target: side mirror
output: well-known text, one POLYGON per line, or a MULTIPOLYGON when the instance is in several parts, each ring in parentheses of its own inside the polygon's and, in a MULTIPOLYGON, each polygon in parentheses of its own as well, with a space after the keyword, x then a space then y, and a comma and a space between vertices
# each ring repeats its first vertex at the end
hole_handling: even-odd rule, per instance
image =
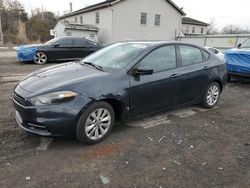
POLYGON ((153 73, 153 69, 149 67, 139 67, 135 69, 134 72, 135 75, 152 75, 153 73))
POLYGON ((56 46, 56 48, 60 46, 60 44, 59 43, 55 43, 54 46, 55 48, 56 46))
POLYGON ((239 43, 237 46, 237 48, 240 48, 242 45, 242 43, 239 43))

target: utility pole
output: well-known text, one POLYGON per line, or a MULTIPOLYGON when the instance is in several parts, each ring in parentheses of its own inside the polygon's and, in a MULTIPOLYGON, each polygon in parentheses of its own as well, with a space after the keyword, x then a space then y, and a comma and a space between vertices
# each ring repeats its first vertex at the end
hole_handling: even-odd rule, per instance
POLYGON ((3 0, 0 0, 0 45, 3 45, 4 43, 3 37, 2 26, 2 19, 1 19, 3 7, 3 0))
POLYGON ((0 11, 0 45, 3 45, 4 44, 3 37, 2 27, 1 16, 1 9, 0 11))

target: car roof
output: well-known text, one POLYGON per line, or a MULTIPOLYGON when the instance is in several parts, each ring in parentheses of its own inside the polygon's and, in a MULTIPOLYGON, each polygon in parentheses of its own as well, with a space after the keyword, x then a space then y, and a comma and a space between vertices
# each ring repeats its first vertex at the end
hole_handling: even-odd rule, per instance
POLYGON ((59 40, 60 39, 83 39, 88 40, 86 38, 82 37, 66 36, 61 36, 63 37, 57 37, 55 38, 59 40))
POLYGON ((120 43, 124 43, 139 44, 144 45, 150 47, 158 46, 162 45, 175 44, 175 45, 178 44, 187 45, 199 48, 204 49, 203 47, 195 44, 185 42, 177 41, 164 41, 158 40, 160 41, 154 40, 143 40, 139 41, 127 41, 117 42, 120 43))

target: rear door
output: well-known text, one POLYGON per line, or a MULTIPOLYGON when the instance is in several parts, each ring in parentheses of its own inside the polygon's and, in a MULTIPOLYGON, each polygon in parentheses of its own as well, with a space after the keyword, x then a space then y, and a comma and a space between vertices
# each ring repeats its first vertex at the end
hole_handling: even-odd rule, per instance
POLYGON ((96 50, 93 45, 92 45, 87 41, 89 40, 79 38, 75 38, 77 39, 74 39, 75 57, 80 58, 82 58, 90 54, 96 50))
POLYGON ((159 47, 147 55, 136 65, 134 69, 138 67, 148 67, 153 69, 154 71, 152 75, 144 75, 138 76, 130 75, 130 97, 131 117, 135 116, 156 111, 174 106, 176 102, 177 91, 178 83, 178 79, 174 78, 177 73, 177 58, 175 45, 169 45, 167 46, 159 47))
POLYGON ((177 46, 178 52, 179 53, 177 53, 181 63, 181 68, 179 69, 180 75, 179 79, 181 81, 179 85, 178 90, 179 96, 178 94, 177 104, 180 105, 186 104, 194 102, 200 98, 203 94, 207 86, 209 80, 209 76, 212 68, 209 59, 210 54, 197 47, 186 45, 179 45, 177 46))

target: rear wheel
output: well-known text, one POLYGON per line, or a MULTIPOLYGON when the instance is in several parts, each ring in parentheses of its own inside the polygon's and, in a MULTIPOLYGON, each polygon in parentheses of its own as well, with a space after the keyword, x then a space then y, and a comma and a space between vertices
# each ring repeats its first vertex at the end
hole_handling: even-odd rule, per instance
POLYGON ((94 144, 100 142, 106 138, 111 131, 114 124, 115 116, 114 110, 113 110, 112 106, 105 102, 98 102, 93 104, 85 110, 81 116, 77 125, 76 136, 79 141, 86 144, 94 144))
POLYGON ((220 85, 216 82, 214 82, 210 84, 207 89, 202 101, 202 106, 209 109, 215 107, 218 102, 220 97, 221 91, 220 85))
POLYGON ((48 60, 48 59, 47 55, 43 52, 36 52, 34 59, 34 63, 42 65, 42 64, 46 64, 48 60))

